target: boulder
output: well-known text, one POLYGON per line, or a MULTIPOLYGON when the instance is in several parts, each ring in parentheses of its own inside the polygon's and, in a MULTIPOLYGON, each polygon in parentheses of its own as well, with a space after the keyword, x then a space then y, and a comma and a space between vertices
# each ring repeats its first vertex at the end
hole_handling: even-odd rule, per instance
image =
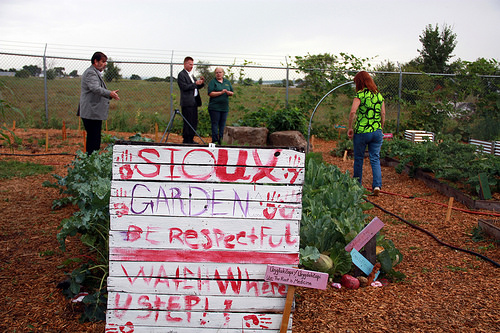
MULTIPOLYGON (((269 143, 271 146, 282 147, 294 147, 301 151, 305 151, 307 146, 307 142, 303 135, 298 131, 281 131, 279 132, 275 132, 269 135, 269 143)), ((309 151, 312 151, 312 145, 310 141, 309 146, 309 151)))
POLYGON ((231 145, 238 145, 261 146, 266 146, 269 130, 263 127, 240 127, 226 126, 224 130, 223 140, 226 144, 231 145))

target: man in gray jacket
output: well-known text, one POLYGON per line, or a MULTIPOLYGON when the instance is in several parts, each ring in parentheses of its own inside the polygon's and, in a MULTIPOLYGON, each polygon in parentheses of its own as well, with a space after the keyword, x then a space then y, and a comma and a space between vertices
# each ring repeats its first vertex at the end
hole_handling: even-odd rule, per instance
POLYGON ((111 99, 119 100, 118 90, 112 91, 107 89, 101 74, 107 64, 107 56, 101 52, 95 52, 91 59, 92 65, 83 73, 81 83, 81 93, 78 114, 82 119, 87 134, 86 141, 86 149, 89 156, 92 152, 100 149, 101 141, 101 137, 102 121, 108 119, 109 105, 111 99))

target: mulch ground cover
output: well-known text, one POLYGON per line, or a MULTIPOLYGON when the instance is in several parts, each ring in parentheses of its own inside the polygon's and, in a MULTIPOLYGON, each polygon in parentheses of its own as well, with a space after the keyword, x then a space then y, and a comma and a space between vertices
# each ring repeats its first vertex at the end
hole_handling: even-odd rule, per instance
MULTIPOLYGON (((377 208, 367 211, 373 217, 378 216, 385 224, 382 231, 403 254, 403 261, 394 268, 407 276, 404 280, 381 287, 367 287, 355 290, 333 288, 330 284, 327 290, 296 288, 296 309, 293 315, 293 332, 500 332, 500 271, 491 263, 472 255, 443 246, 428 235, 377 208)), ((60 221, 74 213, 75 207, 67 207, 57 210, 51 210, 52 201, 61 196, 56 189, 41 187, 44 181, 56 181, 51 174, 0 180, 0 291, 2 298, 0 304, 0 332, 104 332, 105 323, 79 323, 80 307, 68 301, 55 286, 74 268, 68 259, 85 257, 86 251, 75 237, 67 241, 67 252, 60 251, 56 238, 60 221)), ((391 167, 383 167, 383 188, 379 197, 369 196, 369 200, 390 212, 430 232, 443 242, 479 253, 499 263, 500 253, 497 242, 487 238, 477 242, 472 240, 472 233, 479 219, 499 220, 499 215, 487 216, 488 211, 472 212, 456 201, 453 206, 465 211, 453 210, 449 221, 446 221, 448 198, 425 186, 422 182, 397 173, 391 167)), ((81 132, 68 130, 68 139, 63 141, 61 130, 33 130, 15 129, 16 135, 23 139, 23 145, 18 147, 0 146, 0 158, 51 165, 55 174, 65 175, 66 167, 76 151, 83 148, 81 132), (44 150, 48 132, 49 148, 44 150)), ((333 157, 329 153, 336 143, 315 139, 313 151, 322 152, 325 161, 352 173, 353 160, 333 157)), ((366 159, 363 185, 370 189, 371 169, 366 159)), ((168 141, 179 143, 181 138, 171 133, 168 141)), ((128 139, 127 134, 117 134, 120 138, 128 139)))

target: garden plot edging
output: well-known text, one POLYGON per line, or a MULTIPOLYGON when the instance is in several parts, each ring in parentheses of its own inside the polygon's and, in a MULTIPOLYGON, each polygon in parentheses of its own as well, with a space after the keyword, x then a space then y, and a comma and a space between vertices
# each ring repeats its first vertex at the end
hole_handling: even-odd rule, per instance
MULTIPOLYGON (((421 180, 429 187, 437 190, 444 195, 450 197, 454 197, 454 199, 462 203, 470 209, 484 209, 494 211, 500 211, 500 201, 488 200, 475 200, 465 194, 461 191, 441 182, 427 173, 418 168, 415 173, 414 178, 421 180)), ((393 167, 397 166, 400 162, 394 158, 385 158, 381 159, 381 165, 386 166, 393 167)), ((409 174, 409 167, 405 165, 404 171, 409 174)))

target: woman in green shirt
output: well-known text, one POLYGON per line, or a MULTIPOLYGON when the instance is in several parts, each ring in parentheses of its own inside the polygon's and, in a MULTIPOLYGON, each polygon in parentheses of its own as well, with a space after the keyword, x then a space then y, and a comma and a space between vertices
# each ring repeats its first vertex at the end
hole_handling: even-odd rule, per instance
POLYGON ((353 101, 350 112, 349 117, 348 137, 353 139, 354 153, 354 170, 353 177, 358 178, 360 184, 362 184, 363 163, 366 146, 368 146, 369 155, 372 171, 372 187, 374 195, 378 195, 382 186, 382 179, 380 161, 380 151, 383 139, 383 134, 382 130, 385 120, 385 105, 384 100, 372 78, 366 71, 361 71, 353 78, 356 86, 356 96, 353 101))
POLYGON ((224 70, 218 66, 215 70, 215 78, 211 80, 208 86, 208 92, 209 98, 208 110, 211 120, 212 142, 213 143, 221 144, 224 130, 229 110, 229 96, 233 96, 233 89, 229 80, 224 78, 224 70))

